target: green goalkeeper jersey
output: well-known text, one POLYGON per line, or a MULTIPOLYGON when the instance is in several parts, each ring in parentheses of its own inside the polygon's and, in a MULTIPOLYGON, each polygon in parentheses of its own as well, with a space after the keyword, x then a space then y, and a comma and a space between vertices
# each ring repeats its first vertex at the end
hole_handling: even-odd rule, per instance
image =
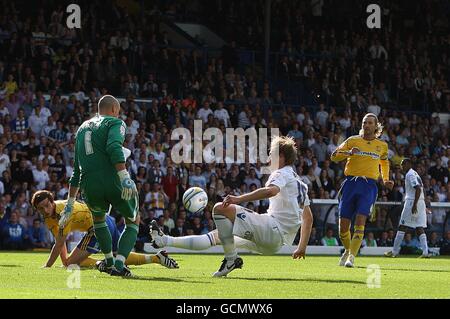
POLYGON ((122 146, 125 138, 126 126, 122 120, 111 116, 98 115, 84 122, 79 128, 76 134, 75 149, 74 170, 70 182, 70 186, 79 187, 80 181, 91 175, 99 173, 109 174, 116 173, 115 164, 125 162, 122 146))

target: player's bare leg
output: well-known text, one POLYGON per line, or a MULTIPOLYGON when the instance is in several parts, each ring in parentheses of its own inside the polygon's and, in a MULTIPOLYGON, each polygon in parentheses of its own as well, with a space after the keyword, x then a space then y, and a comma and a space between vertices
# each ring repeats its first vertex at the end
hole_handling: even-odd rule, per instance
POLYGON ((364 230, 367 217, 367 216, 361 214, 357 214, 355 219, 354 230, 353 236, 350 245, 350 253, 345 263, 345 267, 354 267, 354 260, 360 248, 364 235, 364 230))
POLYGON ((346 218, 341 217, 339 220, 339 233, 340 239, 345 249, 345 250, 341 257, 339 261, 339 266, 344 266, 347 259, 350 253, 351 234, 350 232, 351 220, 346 218))
POLYGON ((237 268, 241 268, 243 264, 242 260, 237 254, 236 248, 234 240, 233 229, 233 224, 235 220, 236 212, 236 206, 232 204, 225 207, 224 208, 221 202, 220 203, 216 203, 213 209, 213 217, 215 221, 218 231, 218 235, 223 247, 224 251, 225 258, 222 263, 218 271, 216 271, 212 276, 219 277, 226 276, 228 273, 237 268))

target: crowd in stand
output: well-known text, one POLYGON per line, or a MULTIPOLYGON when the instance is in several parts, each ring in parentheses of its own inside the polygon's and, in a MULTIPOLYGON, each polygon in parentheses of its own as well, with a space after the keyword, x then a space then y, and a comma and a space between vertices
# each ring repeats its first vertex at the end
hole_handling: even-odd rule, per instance
MULTIPOLYGON (((126 164, 139 189, 141 220, 139 243, 148 242, 148 224, 155 218, 165 232, 177 236, 207 233, 215 228, 210 208, 228 193, 240 194, 261 187, 267 177, 261 174, 261 164, 176 164, 171 161, 171 150, 176 141, 170 140, 173 128, 186 127, 192 131, 194 119, 202 120, 203 128, 279 128, 281 134, 294 137, 298 147, 297 172, 308 185, 311 199, 335 199, 343 177, 344 163, 331 163, 329 156, 346 138, 359 132, 362 117, 367 112, 375 112, 385 127, 381 139, 388 141, 392 180, 396 181, 392 192, 380 187, 378 201, 401 201, 404 193, 404 175, 398 166, 403 158, 410 157, 422 178, 427 202, 450 202, 449 163, 449 125, 432 112, 414 113, 405 109, 450 112, 450 66, 448 33, 440 36, 440 13, 431 8, 428 12, 436 19, 414 30, 407 38, 396 32, 382 31, 377 33, 336 27, 336 21, 312 12, 308 1, 274 1, 273 11, 274 21, 286 21, 277 25, 276 45, 281 57, 276 80, 263 80, 255 69, 242 68, 239 62, 239 48, 259 49, 261 36, 261 21, 257 19, 248 26, 241 16, 245 11, 235 0, 218 9, 226 21, 240 20, 237 26, 251 32, 236 42, 226 29, 215 27, 231 44, 223 49, 220 57, 205 56, 202 50, 174 49, 164 32, 160 32, 157 19, 126 14, 124 10, 114 5, 102 11, 96 10, 97 2, 89 4, 82 30, 64 28, 64 6, 36 10, 27 17, 25 8, 17 8, 15 2, 3 2, 0 17, 0 214, 0 236, 4 248, 47 247, 51 240, 29 203, 32 194, 39 189, 51 189, 57 199, 65 199, 68 191, 67 181, 72 172, 75 133, 82 122, 95 114, 99 97, 106 93, 123 97, 121 116, 128 128, 124 146, 133 152, 126 164), (181 201, 182 193, 191 186, 201 186, 209 194, 209 205, 200 217, 185 211, 181 201), (297 81, 319 97, 314 106, 291 105, 289 93, 280 88, 279 81, 297 81)), ((398 208, 379 205, 370 224, 374 231, 366 234, 366 246, 390 246, 399 216, 398 208)), ((339 242, 332 235, 336 225, 336 209, 326 205, 312 204, 316 230, 310 244, 334 245, 339 242)), ((428 216, 429 240, 444 247, 450 235, 442 232, 448 208, 433 208, 428 216)), ((151 14, 176 16, 177 5, 159 6, 156 1, 151 14)), ((244 204, 251 209, 263 214, 267 210, 268 200, 244 204)), ((386 19, 402 30, 394 5, 386 19)), ((121 226, 124 222, 120 215, 116 219, 121 226)), ((199 5, 196 10, 210 10, 199 5)))

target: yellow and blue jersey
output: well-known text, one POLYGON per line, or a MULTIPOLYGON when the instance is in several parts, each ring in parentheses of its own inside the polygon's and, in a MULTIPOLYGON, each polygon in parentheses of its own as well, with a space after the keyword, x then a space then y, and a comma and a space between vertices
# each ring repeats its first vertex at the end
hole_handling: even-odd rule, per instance
POLYGON ((339 202, 339 213, 340 217, 347 218, 351 220, 355 214, 361 214, 369 216, 377 198, 378 191, 376 180, 381 176, 384 181, 389 180, 389 162, 387 157, 388 151, 388 147, 387 143, 378 139, 366 140, 359 136, 352 136, 340 145, 332 155, 330 160, 337 162, 345 159, 347 160, 344 173, 346 177, 340 189, 341 196, 339 202), (352 155, 349 153, 352 148, 358 148, 360 151, 352 155))
MULTIPOLYGON (((58 224, 59 218, 63 212, 65 206, 68 200, 55 200, 55 212, 57 216, 44 218, 45 223, 55 238, 59 235, 66 237, 71 232, 77 231, 86 233, 80 241, 77 246, 79 249, 88 251, 90 253, 98 253, 100 249, 97 242, 93 228, 93 221, 92 214, 87 205, 81 202, 75 201, 72 214, 64 228, 60 229, 58 224)), ((106 222, 112 237, 112 244, 113 251, 117 251, 117 245, 120 234, 115 223, 115 220, 110 216, 106 214, 106 222)))
POLYGON ((388 147, 387 143, 378 139, 370 140, 366 140, 359 136, 352 136, 342 143, 331 156, 332 161, 336 162, 347 159, 344 174, 347 176, 356 176, 369 178, 377 180, 381 174, 383 181, 389 180, 389 172, 388 147), (341 152, 348 152, 355 147, 359 149, 358 153, 351 155, 345 154, 341 152))

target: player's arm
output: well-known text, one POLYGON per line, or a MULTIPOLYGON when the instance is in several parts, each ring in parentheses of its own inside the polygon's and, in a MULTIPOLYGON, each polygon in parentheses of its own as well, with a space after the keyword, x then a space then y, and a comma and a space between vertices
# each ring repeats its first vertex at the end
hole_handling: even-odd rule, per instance
POLYGON ((280 189, 277 185, 270 185, 256 190, 250 193, 244 194, 239 196, 227 195, 223 201, 222 203, 223 207, 227 207, 230 204, 239 204, 243 202, 249 202, 257 200, 260 200, 268 198, 275 196, 279 193, 280 189))
POLYGON ((297 248, 294 252, 292 256, 295 259, 299 259, 303 258, 304 260, 306 253, 306 248, 308 244, 311 232, 313 221, 313 216, 309 205, 308 205, 304 207, 304 208, 302 216, 302 225, 300 229, 300 240, 297 248))
POLYGON ((388 148, 387 144, 386 144, 384 152, 381 154, 380 161, 381 174, 383 181, 384 185, 389 189, 392 189, 394 185, 394 182, 389 180, 389 174, 390 166, 388 158, 388 148))
MULTIPOLYGON (((55 239, 55 243, 52 248, 50 255, 44 267, 52 267, 52 266, 65 247, 65 238, 61 229, 55 239)), ((64 264, 64 262, 62 256, 61 257, 61 258, 64 264)), ((67 255, 67 250, 66 253, 67 255)))
POLYGON ((349 140, 348 139, 345 141, 339 146, 337 148, 331 155, 330 159, 334 162, 339 162, 346 159, 351 156, 354 152, 359 151, 358 149, 354 148, 352 149, 349 144, 349 140))
POLYGON ((80 178, 80 174, 79 161, 77 151, 75 147, 74 162, 74 168, 71 177, 69 181, 69 190, 67 202, 65 206, 58 224, 61 229, 63 229, 67 223, 73 211, 73 207, 79 190, 80 178))
POLYGON ((108 154, 112 163, 114 164, 122 186, 122 193, 121 197, 125 200, 129 200, 137 195, 137 190, 136 186, 134 182, 131 178, 126 168, 125 161, 125 157, 123 153, 122 146, 125 139, 125 124, 121 121, 116 121, 110 126, 108 134, 108 138, 106 144, 106 151, 108 154))

